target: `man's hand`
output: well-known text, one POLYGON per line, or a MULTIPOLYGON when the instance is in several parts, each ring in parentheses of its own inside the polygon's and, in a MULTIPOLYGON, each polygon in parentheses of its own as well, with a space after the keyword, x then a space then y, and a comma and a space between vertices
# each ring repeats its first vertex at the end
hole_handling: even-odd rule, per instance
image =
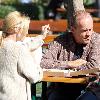
POLYGON ((49 33, 50 32, 50 28, 49 23, 48 25, 42 26, 42 31, 43 39, 45 39, 45 38, 48 32, 49 33))
POLYGON ((68 61, 68 66, 70 66, 72 68, 76 68, 84 64, 86 64, 87 61, 86 61, 82 59, 78 59, 73 61, 68 61))

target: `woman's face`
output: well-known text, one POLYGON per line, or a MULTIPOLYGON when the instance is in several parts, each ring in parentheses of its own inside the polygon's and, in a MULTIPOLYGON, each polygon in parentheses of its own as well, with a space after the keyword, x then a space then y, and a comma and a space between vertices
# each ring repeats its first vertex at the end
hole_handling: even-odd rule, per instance
POLYGON ((16 41, 20 41, 22 38, 23 37, 22 32, 23 30, 22 23, 19 24, 13 27, 16 35, 16 41))
POLYGON ((21 27, 19 27, 19 30, 16 35, 17 39, 16 37, 17 41, 23 41, 27 34, 28 34, 29 24, 30 23, 22 23, 21 27))

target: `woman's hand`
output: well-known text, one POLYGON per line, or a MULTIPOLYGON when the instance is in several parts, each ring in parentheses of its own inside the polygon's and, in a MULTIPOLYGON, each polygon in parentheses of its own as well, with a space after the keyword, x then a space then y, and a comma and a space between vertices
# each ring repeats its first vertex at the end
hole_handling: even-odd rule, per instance
POLYGON ((43 39, 46 39, 44 38, 48 35, 46 34, 50 32, 50 28, 49 24, 47 25, 42 26, 42 33, 43 39))

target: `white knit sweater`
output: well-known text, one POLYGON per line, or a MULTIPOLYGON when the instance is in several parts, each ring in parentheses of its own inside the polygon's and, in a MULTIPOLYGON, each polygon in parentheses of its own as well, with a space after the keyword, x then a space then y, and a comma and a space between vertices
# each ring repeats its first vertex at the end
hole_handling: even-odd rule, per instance
MULTIPOLYGON (((19 45, 15 42, 11 40, 8 41, 4 42, 4 46, 1 48, 0 49, 0 100, 28 100, 32 99, 30 97, 30 93, 28 93, 27 92, 27 83, 31 82, 32 83, 36 82, 40 80, 41 80, 40 73, 39 69, 38 71, 36 65, 33 61, 33 60, 32 56, 31 56, 29 51, 24 46, 20 45, 19 45)), ((29 89, 28 91, 29 92, 29 89)))

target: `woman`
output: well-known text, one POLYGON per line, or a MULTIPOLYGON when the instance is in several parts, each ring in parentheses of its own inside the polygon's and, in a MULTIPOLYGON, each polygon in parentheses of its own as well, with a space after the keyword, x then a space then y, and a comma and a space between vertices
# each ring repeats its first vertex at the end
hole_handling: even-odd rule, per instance
POLYGON ((37 69, 32 57, 30 54, 29 50, 24 46, 17 43, 16 42, 17 38, 19 33, 23 32, 24 24, 23 25, 24 20, 16 11, 15 13, 11 12, 5 17, 3 27, 3 31, 0 38, 1 39, 0 42, 0 100, 31 100, 30 83, 34 83, 41 80, 42 78, 41 73, 40 75, 40 70, 37 69))

